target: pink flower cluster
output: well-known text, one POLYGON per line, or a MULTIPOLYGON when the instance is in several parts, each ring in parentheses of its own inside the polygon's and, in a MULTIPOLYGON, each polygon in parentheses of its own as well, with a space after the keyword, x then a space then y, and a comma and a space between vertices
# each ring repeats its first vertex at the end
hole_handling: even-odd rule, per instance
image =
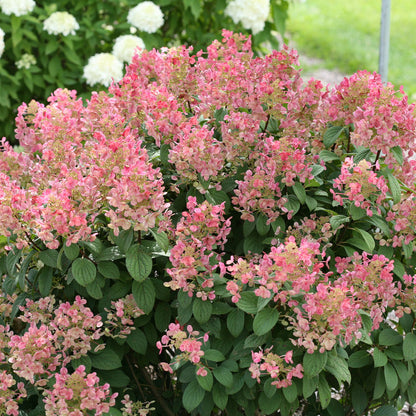
POLYGON ((293 358, 292 360, 293 351, 289 350, 284 356, 280 356, 272 352, 272 346, 264 351, 261 350, 257 352, 252 351, 252 362, 249 368, 252 378, 256 379, 259 384, 261 382, 260 377, 266 375, 272 379, 271 385, 273 385, 277 388, 283 388, 292 385, 292 379, 295 377, 300 379, 303 378, 303 368, 301 364, 293 366, 287 364, 293 364, 293 358))
POLYGON ((60 372, 55 375, 55 383, 52 389, 45 389, 45 412, 46 416, 54 416, 58 414, 65 416, 81 416, 85 414, 89 411, 96 416, 100 416, 104 413, 108 413, 111 407, 115 405, 115 399, 118 395, 118 393, 111 394, 109 384, 99 385, 100 380, 95 373, 86 374, 85 367, 81 364, 71 375, 66 368, 61 368, 60 372))
POLYGON ((399 203, 395 204, 387 214, 386 219, 390 222, 392 222, 395 232, 391 239, 384 240, 386 244, 390 244, 394 247, 402 247, 409 244, 414 241, 416 237, 415 233, 416 223, 416 199, 412 192, 404 196, 399 203))
POLYGON ((59 246, 58 237, 65 237, 67 246, 82 240, 94 240, 94 219, 101 214, 108 216, 109 226, 117 235, 120 229, 148 230, 158 225, 160 219, 168 215, 168 205, 164 199, 164 189, 159 169, 153 167, 141 140, 137 138, 137 132, 126 125, 126 120, 115 111, 113 115, 103 114, 105 108, 111 108, 111 97, 95 94, 86 108, 82 104, 82 100, 77 99, 74 91, 57 90, 46 107, 37 103, 23 104, 19 109, 16 133, 26 153, 17 153, 4 142, 0 156, 0 165, 6 169, 0 176, 0 234, 8 236, 12 233, 16 234, 18 247, 28 245, 28 236, 34 235, 39 238, 51 249, 59 246))
POLYGON ((274 302, 284 304, 288 302, 290 307, 298 303, 292 298, 310 291, 314 284, 326 278, 321 272, 323 265, 317 257, 321 254, 320 249, 320 244, 313 240, 303 239, 298 247, 294 237, 290 235, 286 243, 271 247, 270 253, 265 253, 261 256, 256 256, 250 261, 240 258, 236 261, 232 258, 224 264, 220 264, 222 276, 228 273, 234 279, 227 282, 227 289, 232 295, 232 301, 236 303, 240 300, 244 285, 255 288, 254 293, 258 296, 266 299, 272 298, 274 302))
POLYGON ((78 358, 88 353, 91 349, 91 344, 99 339, 102 335, 101 329, 102 324, 101 317, 93 314, 91 310, 85 306, 86 301, 77 296, 73 304, 66 302, 61 304, 51 312, 54 305, 54 298, 44 298, 36 302, 28 299, 26 307, 21 307, 23 314, 19 317, 20 321, 30 324, 28 330, 21 335, 10 333, 10 339, 8 343, 9 352, 7 361, 12 364, 12 369, 16 374, 37 385, 45 385, 47 381, 59 367, 65 366, 74 358, 78 358))
POLYGON ((409 186, 413 186, 415 176, 414 169, 416 162, 412 158, 416 150, 415 134, 416 120, 414 113, 415 104, 408 104, 408 99, 401 90, 402 97, 398 95, 392 84, 384 85, 379 74, 360 71, 350 77, 343 80, 339 85, 335 86, 323 108, 323 109, 334 122, 342 120, 347 124, 353 123, 355 129, 351 135, 351 140, 354 145, 369 148, 375 155, 378 151, 383 155, 388 166, 394 170, 394 174, 402 180, 409 186), (402 166, 397 162, 391 149, 397 146, 407 150, 407 155, 402 166))
POLYGON ((192 326, 188 325, 185 331, 179 323, 170 323, 165 335, 156 344, 160 354, 162 353, 163 348, 170 349, 175 355, 174 362, 169 363, 163 362, 159 363, 163 370, 173 373, 173 364, 185 361, 190 362, 198 367, 197 375, 203 376, 207 376, 207 370, 201 362, 201 359, 204 355, 204 351, 201 350, 202 345, 208 341, 209 337, 208 332, 199 338, 199 332, 194 330, 192 326))
POLYGON ((119 337, 124 338, 134 330, 134 319, 143 315, 144 313, 138 306, 132 294, 130 294, 122 298, 121 298, 116 301, 112 301, 112 306, 111 311, 107 310, 107 318, 105 332, 107 336, 119 337), (112 333, 114 330, 115 334, 112 333))
POLYGON ((353 202, 355 206, 366 210, 367 216, 372 216, 374 211, 380 215, 381 213, 380 207, 387 205, 388 207, 387 196, 389 189, 383 176, 377 176, 375 170, 379 170, 379 163, 372 167, 371 163, 364 159, 355 164, 353 158, 346 157, 342 165, 340 176, 334 179, 334 189, 330 190, 333 195, 334 200, 338 202, 341 206, 344 205, 344 198, 353 202))
MULTIPOLYGON (((19 400, 26 397, 27 393, 24 387, 24 383, 22 382, 17 383, 11 374, 8 374, 6 370, 0 371, 0 410, 1 414, 13 416, 19 416, 19 409, 18 404, 19 400)), ((1 328, 0 333, 1 335, 1 328)))
POLYGON ((188 211, 182 212, 182 218, 171 232, 173 241, 177 244, 171 249, 170 260, 173 267, 166 270, 172 280, 164 284, 174 290, 182 290, 192 297, 195 291, 197 296, 204 300, 216 298, 212 288, 214 284, 212 275, 217 266, 215 262, 219 260, 219 254, 215 251, 223 249, 230 231, 230 219, 225 220, 224 216, 225 210, 225 204, 217 205, 212 205, 206 201, 198 205, 195 197, 189 197, 187 204, 188 211))
POLYGON ((73 303, 65 302, 55 306, 55 301, 53 297, 42 298, 37 301, 27 300, 26 305, 20 307, 22 314, 15 318, 14 325, 18 322, 29 325, 22 333, 15 333, 9 325, 0 326, 0 364, 8 369, 0 373, 0 409, 8 415, 17 416, 19 411, 19 400, 27 395, 22 382, 16 383, 15 379, 16 375, 41 390, 44 397, 46 415, 64 414, 70 416, 81 416, 87 411, 94 411, 97 416, 108 412, 110 407, 114 405, 117 393, 110 395, 109 384, 99 385, 99 379, 95 373, 86 374, 83 366, 78 367, 71 375, 66 367, 71 361, 87 354, 91 350, 93 342, 98 344, 96 350, 106 345, 96 343, 106 332, 102 330, 102 321, 100 315, 94 315, 86 305, 86 301, 78 296, 73 303), (50 387, 52 379, 55 383, 52 390, 50 387))
POLYGON ((386 258, 385 256, 376 254, 371 256, 364 252, 361 254, 355 253, 353 257, 335 259, 337 272, 341 275, 337 281, 349 287, 354 296, 354 301, 360 309, 369 313, 373 323, 373 330, 378 328, 380 324, 384 319, 383 314, 389 308, 394 308, 399 298, 401 288, 400 283, 395 282, 393 277, 394 261, 386 258))

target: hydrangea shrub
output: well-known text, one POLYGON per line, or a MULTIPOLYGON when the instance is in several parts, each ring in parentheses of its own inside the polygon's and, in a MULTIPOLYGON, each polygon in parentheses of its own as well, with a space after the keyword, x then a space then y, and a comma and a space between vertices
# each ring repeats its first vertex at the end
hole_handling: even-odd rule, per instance
POLYGON ((3 139, 0 157, 0 217, 2 290, 0 336, 1 385, 0 408, 4 414, 51 415, 258 415, 395 415, 404 402, 416 403, 415 258, 415 109, 404 93, 382 83, 379 75, 359 71, 330 90, 317 80, 302 81, 295 51, 286 48, 255 59, 249 38, 224 30, 223 39, 194 54, 190 48, 182 47, 136 54, 123 79, 84 103, 74 91, 56 89, 46 106, 34 100, 19 107, 16 131, 21 147, 18 153, 3 139))
POLYGON ((89 98, 92 89, 99 90, 109 86, 112 81, 119 81, 122 77, 125 64, 129 64, 136 48, 147 49, 185 45, 193 45, 198 49, 205 48, 215 39, 220 38, 222 28, 254 34, 253 41, 256 52, 261 53, 266 42, 268 46, 278 47, 275 32, 283 34, 289 0, 244 1, 240 0, 157 0, 153 1, 129 0, 113 0, 105 1, 87 0, 80 2, 64 0, 35 2, 31 0, 0 0, 0 132, 12 140, 15 112, 20 103, 34 98, 43 103, 57 87, 75 89, 82 98, 89 98))

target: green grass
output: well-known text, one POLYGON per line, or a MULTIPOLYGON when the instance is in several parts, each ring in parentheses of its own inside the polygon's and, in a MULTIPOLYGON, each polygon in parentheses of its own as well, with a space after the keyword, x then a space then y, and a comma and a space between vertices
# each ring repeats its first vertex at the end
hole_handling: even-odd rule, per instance
MULTIPOLYGON (((289 9, 289 18, 287 25, 289 36, 294 42, 300 54, 300 61, 302 65, 302 54, 322 59, 324 68, 337 69, 349 75, 361 69, 378 72, 379 40, 380 30, 381 0, 308 0, 292 3, 289 9)), ((416 100, 416 44, 415 40, 416 6, 415 0, 391 1, 391 16, 389 62, 388 80, 398 87, 403 84, 406 93, 416 100)))

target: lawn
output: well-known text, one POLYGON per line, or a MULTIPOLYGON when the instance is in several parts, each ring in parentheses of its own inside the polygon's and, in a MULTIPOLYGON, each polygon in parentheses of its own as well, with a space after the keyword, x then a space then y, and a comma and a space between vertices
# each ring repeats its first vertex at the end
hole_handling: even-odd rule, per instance
MULTIPOLYGON (((302 54, 322 59, 325 67, 329 69, 336 68, 349 75, 362 68, 371 71, 378 71, 379 38, 381 7, 382 0, 341 0, 306 0, 299 2, 293 2, 290 7, 287 28, 290 37, 294 42, 301 56, 302 64, 302 54)), ((407 94, 416 100, 416 43, 414 34, 416 21, 416 2, 412 0, 391 1, 390 54, 388 80, 398 87, 402 84, 407 94)))

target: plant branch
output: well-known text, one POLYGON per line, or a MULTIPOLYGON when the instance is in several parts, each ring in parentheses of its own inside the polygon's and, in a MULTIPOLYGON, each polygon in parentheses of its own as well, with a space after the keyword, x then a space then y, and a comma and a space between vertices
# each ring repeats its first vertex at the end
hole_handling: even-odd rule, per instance
POLYGON ((132 364, 128 355, 126 355, 127 362, 131 373, 143 399, 145 401, 147 400, 146 396, 145 396, 140 384, 139 380, 138 380, 132 364))
POLYGON ((175 415, 160 393, 157 388, 153 383, 149 375, 145 369, 141 368, 140 370, 143 375, 144 376, 158 403, 160 404, 164 411, 166 416, 175 416, 175 415))

